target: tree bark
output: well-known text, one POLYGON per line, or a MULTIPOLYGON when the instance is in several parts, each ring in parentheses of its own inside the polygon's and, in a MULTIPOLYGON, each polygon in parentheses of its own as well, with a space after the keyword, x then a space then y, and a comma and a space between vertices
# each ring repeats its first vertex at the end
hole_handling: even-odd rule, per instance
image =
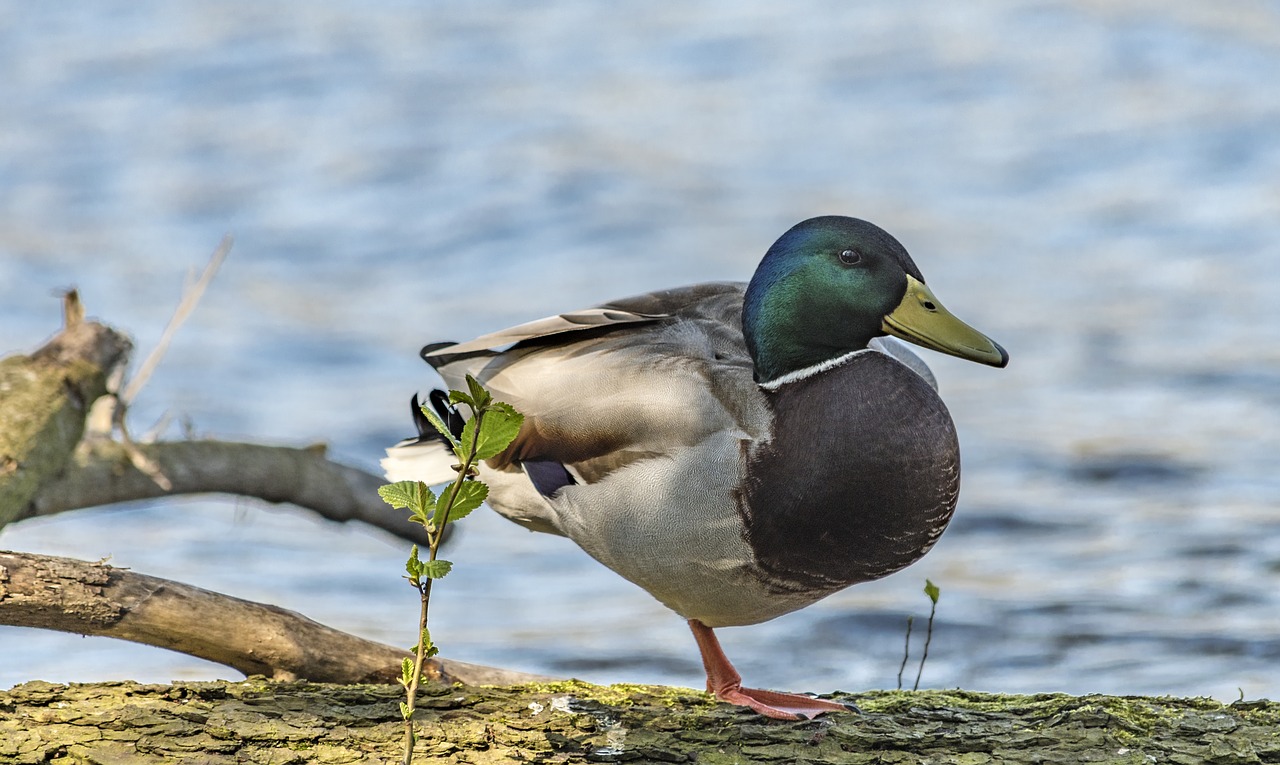
POLYGON ((132 344, 125 336, 102 324, 81 321, 78 314, 68 313, 70 324, 40 349, 29 356, 15 355, 0 360, 0 528, 19 516, 41 487, 61 473, 84 433, 86 416, 92 403, 107 392, 107 376, 126 361, 132 344))
MULTIPOLYGON (((0 624, 113 637, 173 650, 228 666, 248 675, 262 675, 279 680, 303 679, 322 682, 395 683, 401 674, 401 662, 410 652, 332 629, 286 609, 245 600, 111 566, 56 557, 0 551, 0 624)), ((424 673, 432 679, 478 683, 529 681, 532 675, 441 659, 429 661, 424 673)))
MULTIPOLYGON (((1049 695, 1009 696, 963 692, 878 692, 838 696, 861 707, 863 714, 835 713, 805 723, 772 721, 691 690, 640 686, 603 687, 566 682, 510 687, 428 685, 419 703, 416 762, 508 763, 662 762, 733 763, 950 763, 956 765, 1107 762, 1237 765, 1280 762, 1280 704, 1265 701, 1225 704, 1203 699, 1049 695)), ((273 683, 252 677, 249 681, 160 685, 113 683, 64 686, 33 681, 0 694, 0 761, 17 763, 72 762, 115 763, 387 763, 400 761, 399 687, 273 683)))

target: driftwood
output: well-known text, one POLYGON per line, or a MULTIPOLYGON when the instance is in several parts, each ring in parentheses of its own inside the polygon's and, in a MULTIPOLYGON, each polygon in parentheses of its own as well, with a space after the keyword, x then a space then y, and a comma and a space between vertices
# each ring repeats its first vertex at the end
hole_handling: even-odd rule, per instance
MULTIPOLYGON (((322 625, 292 611, 106 565, 56 557, 0 551, 0 624, 112 637, 178 651, 224 665, 248 675, 262 675, 278 680, 306 679, 321 682, 362 683, 394 683, 401 674, 400 664, 408 651, 354 636, 322 625)), ((527 682, 536 676, 438 658, 429 661, 423 673, 434 680, 480 683, 527 682)))
MULTIPOLYGON (((774 722, 691 690, 640 686, 604 687, 570 682, 499 688, 435 684, 425 688, 419 703, 416 762, 509 763, 657 762, 738 763, 947 763, 958 765, 1107 762, 1237 765, 1280 762, 1280 704, 1262 701, 1225 705, 1212 700, 1064 695, 1008 696, 962 692, 881 692, 838 696, 861 707, 863 714, 837 713, 807 722, 774 722)), ((279 684, 253 678, 241 683, 183 683, 163 686, 114 683, 64 686, 33 681, 0 694, 0 761, 17 763, 72 762, 115 763, 398 763, 401 739, 397 686, 279 684)))
MULTIPOLYGON (((64 304, 65 328, 34 353, 0 358, 0 527, 28 518, 118 502, 186 494, 216 492, 290 503, 333 521, 359 520, 415 542, 425 542, 425 530, 383 503, 376 493, 382 478, 326 459, 322 447, 292 448, 203 440, 140 443, 129 439, 123 422, 124 402, 137 391, 116 395, 132 345, 125 335, 101 323, 85 321, 79 299, 71 292, 64 304)), ((244 672, 277 678, 341 682, 394 682, 406 651, 366 640, 321 625, 292 612, 105 565, 18 553, 0 553, 0 624, 111 636, 195 655, 244 672)), ((446 681, 489 682, 528 681, 536 676, 441 659, 428 666, 427 676, 446 681)))

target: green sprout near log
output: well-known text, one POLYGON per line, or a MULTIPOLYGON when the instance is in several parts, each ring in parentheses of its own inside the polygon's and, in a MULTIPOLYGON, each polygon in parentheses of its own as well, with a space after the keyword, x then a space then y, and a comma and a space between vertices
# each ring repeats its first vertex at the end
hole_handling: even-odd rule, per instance
MULTIPOLYGON (((917 691, 919 686, 924 666, 928 656, 931 641, 936 609, 940 594, 940 589, 931 580, 926 579, 924 592, 931 601, 931 608, 927 623, 926 640, 912 691, 917 691)), ((902 690, 902 677, 909 658, 911 633, 915 616, 908 616, 903 658, 897 676, 897 689, 902 690)))
POLYGON ((406 579, 421 595, 417 646, 410 649, 414 656, 403 658, 401 682, 406 691, 406 700, 399 704, 405 728, 403 765, 411 765, 413 748, 416 740, 413 724, 417 693, 422 682, 424 662, 439 653, 428 630, 428 609, 433 582, 446 576, 452 568, 452 562, 437 557, 447 524, 461 520, 481 505, 488 496, 488 486, 477 479, 477 463, 503 452, 518 433, 524 417, 508 404, 495 400, 479 382, 469 375, 466 379, 468 391, 450 391, 449 404, 467 406, 472 414, 458 437, 428 406, 421 407, 423 414, 450 445, 460 462, 453 466, 458 475, 438 496, 422 481, 402 481, 380 487, 379 494, 392 508, 409 510, 411 520, 422 525, 428 534, 428 560, 421 560, 418 546, 414 544, 406 564, 406 579))
POLYGON ((904 654, 897 675, 897 690, 902 690, 902 680, 904 671, 909 660, 910 642, 914 620, 914 615, 908 615, 907 620, 906 635, 904 641, 904 654))

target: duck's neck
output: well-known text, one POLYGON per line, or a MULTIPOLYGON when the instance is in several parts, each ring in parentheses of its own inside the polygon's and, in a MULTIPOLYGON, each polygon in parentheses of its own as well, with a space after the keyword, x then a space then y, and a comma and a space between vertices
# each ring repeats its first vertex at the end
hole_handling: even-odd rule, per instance
POLYGON ((756 383, 769 384, 789 375, 803 374, 807 370, 822 370, 852 352, 864 350, 873 338, 882 334, 880 315, 872 310, 850 311, 841 307, 833 295, 830 285, 803 272, 788 274, 784 280, 762 265, 745 292, 742 317, 744 338, 754 362, 756 383))
POLYGON ((873 352, 873 349, 869 347, 845 352, 840 355, 825 359, 814 364, 795 369, 759 383, 760 387, 770 391, 776 391, 789 384, 795 383, 836 368, 862 354, 873 352))
POLYGON ((784 380, 800 379, 836 366, 851 354, 867 350, 867 344, 875 333, 862 331, 846 326, 834 326, 834 320, 823 323, 792 310, 772 310, 768 301, 748 302, 744 303, 743 321, 744 335, 755 366, 755 381, 765 386, 775 386, 784 380))
POLYGON ((756 382, 765 385, 775 384, 786 378, 799 378, 817 372, 834 364, 840 358, 850 353, 851 349, 810 342, 802 335, 786 327, 776 327, 754 334, 748 333, 748 347, 754 361, 756 382))

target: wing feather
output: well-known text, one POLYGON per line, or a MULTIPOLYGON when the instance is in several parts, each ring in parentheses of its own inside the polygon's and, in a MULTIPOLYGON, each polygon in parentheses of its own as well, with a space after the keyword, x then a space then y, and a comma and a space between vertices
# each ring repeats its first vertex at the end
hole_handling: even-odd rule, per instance
POLYGON ((456 345, 433 346, 425 355, 452 388, 460 386, 468 373, 484 383, 498 399, 508 402, 526 415, 525 424, 513 445, 491 465, 501 469, 523 460, 557 461, 589 484, 626 465, 699 443, 715 432, 763 433, 766 408, 751 376, 751 362, 742 338, 740 320, 743 284, 717 283, 651 293, 528 323, 456 345), (501 350, 485 350, 496 346, 511 346, 501 350))
POLYGON ((598 329, 645 322, 651 322, 665 317, 661 315, 640 314, 603 307, 566 313, 529 322, 478 337, 462 343, 441 346, 422 354, 425 359, 456 354, 463 354, 494 349, 525 341, 586 329, 598 329))

